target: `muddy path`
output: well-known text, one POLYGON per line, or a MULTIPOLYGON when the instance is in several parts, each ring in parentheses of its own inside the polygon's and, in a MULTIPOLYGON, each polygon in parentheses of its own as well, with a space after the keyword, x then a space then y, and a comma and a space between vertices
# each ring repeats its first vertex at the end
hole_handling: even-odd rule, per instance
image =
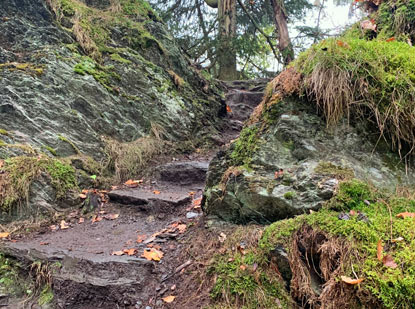
MULTIPOLYGON (((1 243, 0 251, 28 266, 38 261, 44 265, 53 290, 54 300, 47 308, 201 308, 209 304, 209 283, 195 275, 207 265, 208 250, 215 251, 219 245, 218 236, 232 226, 203 216, 200 204, 209 162, 220 147, 203 154, 196 153, 178 158, 171 158, 168 163, 155 167, 153 176, 139 184, 121 185, 104 194, 110 198, 91 214, 84 214, 78 210, 59 218, 54 224, 45 226, 14 240, 1 243)), ((244 122, 261 100, 266 81, 245 83, 236 81, 228 84, 227 103, 230 109, 225 121, 227 125, 221 136, 223 147, 238 136, 244 122)), ((22 301, 3 294, 0 305, 5 308, 42 308, 34 301, 22 301)))

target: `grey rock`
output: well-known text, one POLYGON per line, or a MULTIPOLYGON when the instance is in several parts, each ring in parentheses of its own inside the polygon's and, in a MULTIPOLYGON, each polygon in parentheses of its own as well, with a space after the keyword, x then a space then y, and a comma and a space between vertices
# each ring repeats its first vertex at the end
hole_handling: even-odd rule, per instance
POLYGON ((241 223, 255 222, 260 223, 267 223, 305 213, 311 210, 318 210, 322 204, 333 196, 344 173, 369 182, 379 187, 393 190, 399 184, 410 185, 415 183, 415 172, 410 168, 407 175, 403 164, 391 164, 391 162, 399 162, 399 157, 385 147, 375 147, 377 141, 365 123, 361 122, 350 124, 345 121, 339 123, 336 127, 328 129, 324 121, 315 111, 312 104, 291 96, 272 106, 273 110, 268 111, 272 117, 267 120, 266 126, 260 123, 244 129, 260 128, 253 153, 248 167, 242 166, 236 167, 238 172, 225 176, 227 170, 235 164, 231 155, 235 148, 234 143, 225 151, 219 153, 210 163, 204 195, 203 210, 210 215, 217 215, 223 219, 241 223), (283 169, 284 175, 275 179, 274 173, 283 169), (327 167, 334 167, 334 172, 327 167))
POLYGON ((201 215, 199 213, 191 212, 187 212, 186 214, 186 218, 189 219, 193 219, 198 217, 199 216, 201 215))

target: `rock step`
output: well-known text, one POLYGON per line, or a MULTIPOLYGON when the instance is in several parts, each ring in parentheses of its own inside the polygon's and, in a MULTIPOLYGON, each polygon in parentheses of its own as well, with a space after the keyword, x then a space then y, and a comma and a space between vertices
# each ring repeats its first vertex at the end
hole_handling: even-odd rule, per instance
POLYGON ((138 209, 146 211, 151 211, 167 213, 171 212, 177 207, 191 202, 192 198, 189 194, 189 191, 184 191, 182 187, 169 188, 169 191, 163 191, 163 189, 154 189, 151 192, 149 189, 137 187, 139 188, 131 188, 119 189, 109 192, 109 197, 112 202, 128 205, 138 206, 138 209))
POLYGON ((178 162, 170 163, 160 166, 156 168, 156 175, 157 179, 164 182, 168 182, 173 183, 177 185, 203 184, 205 182, 207 170, 208 170, 209 162, 191 161, 185 161, 183 162, 178 162))
POLYGON ((227 88, 230 89, 236 89, 254 91, 258 91, 263 92, 267 84, 267 83, 271 81, 271 79, 265 78, 258 78, 260 79, 248 80, 244 80, 226 81, 224 82, 227 88))
POLYGON ((120 305, 125 307, 132 306, 145 294, 151 293, 152 288, 147 279, 152 278, 154 270, 154 263, 141 258, 122 256, 106 256, 98 255, 86 257, 77 257, 75 252, 70 252, 66 250, 51 250, 47 246, 39 247, 22 243, 10 243, 6 246, 2 246, 1 250, 5 255, 15 258, 23 265, 30 265, 35 262, 41 262, 45 265, 49 265, 52 284, 55 299, 59 308, 116 308, 120 305))

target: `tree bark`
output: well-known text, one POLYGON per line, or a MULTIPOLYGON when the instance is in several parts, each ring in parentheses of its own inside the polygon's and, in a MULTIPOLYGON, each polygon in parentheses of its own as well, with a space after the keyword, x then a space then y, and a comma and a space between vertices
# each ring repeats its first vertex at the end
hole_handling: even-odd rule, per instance
POLYGON ((219 32, 218 48, 217 53, 217 57, 219 65, 219 79, 226 80, 233 80, 238 79, 236 64, 236 52, 233 46, 233 41, 235 37, 236 31, 236 0, 219 0, 218 3, 219 32))
POLYGON ((274 11, 274 18, 277 32, 279 39, 278 48, 282 56, 283 61, 284 65, 289 64, 294 58, 294 53, 291 41, 288 30, 287 16, 285 12, 282 0, 270 0, 274 11))

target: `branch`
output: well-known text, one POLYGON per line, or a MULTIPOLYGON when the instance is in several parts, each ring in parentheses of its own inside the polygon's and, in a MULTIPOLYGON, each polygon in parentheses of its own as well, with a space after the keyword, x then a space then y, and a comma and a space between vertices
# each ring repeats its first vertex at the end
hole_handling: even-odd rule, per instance
POLYGON ((239 4, 247 15, 249 19, 250 19, 254 26, 266 39, 271 48, 275 58, 278 59, 279 59, 279 57, 271 41, 271 38, 266 34, 265 33, 258 24, 242 2, 241 0, 237 0, 239 4))

